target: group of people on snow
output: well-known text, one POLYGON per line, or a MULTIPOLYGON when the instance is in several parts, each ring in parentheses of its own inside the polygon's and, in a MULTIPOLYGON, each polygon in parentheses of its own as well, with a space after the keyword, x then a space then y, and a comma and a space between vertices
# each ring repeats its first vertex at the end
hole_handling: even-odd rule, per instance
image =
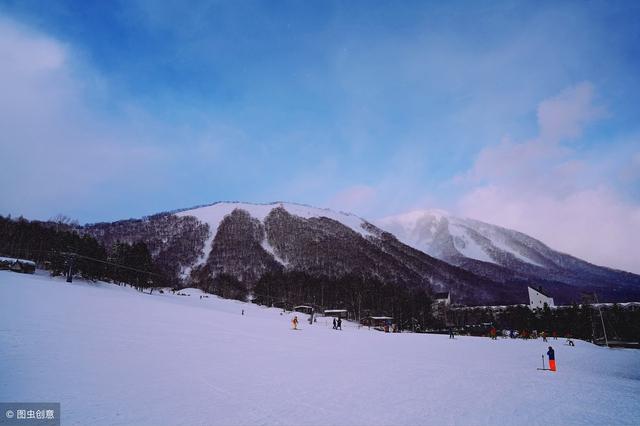
MULTIPOLYGON (((537 330, 529 331, 525 329, 520 331, 516 330, 502 330, 502 336, 512 338, 533 339, 537 339, 538 337, 542 337, 543 341, 547 341, 550 336, 548 332, 544 331, 538 332, 537 330)), ((556 331, 553 331, 551 335, 555 341, 558 336, 556 331)))
MULTIPOLYGON (((552 331, 551 335, 546 331, 544 330, 538 333, 538 331, 534 330, 530 332, 527 329, 519 331, 515 330, 503 330, 502 333, 503 337, 508 337, 513 339, 517 338, 528 339, 536 339, 542 336, 543 342, 548 342, 549 338, 553 337, 553 341, 558 339, 558 334, 556 331, 552 331)), ((575 346, 575 345, 570 334, 565 335, 566 339, 567 339, 565 344, 569 346, 575 346)), ((495 339, 494 334, 491 332, 495 329, 493 327, 489 334, 492 339, 495 339)))
POLYGON ((341 318, 335 318, 334 316, 333 323, 333 329, 336 330, 342 330, 341 325, 342 327, 342 322, 341 318))
MULTIPOLYGON (((340 318, 333 318, 333 329, 336 330, 342 330, 342 319, 340 318)), ((296 314, 291 321, 292 329, 297 330, 298 325, 299 321, 297 316, 296 314)), ((313 323, 315 318, 312 314, 309 318, 309 324, 313 323)))

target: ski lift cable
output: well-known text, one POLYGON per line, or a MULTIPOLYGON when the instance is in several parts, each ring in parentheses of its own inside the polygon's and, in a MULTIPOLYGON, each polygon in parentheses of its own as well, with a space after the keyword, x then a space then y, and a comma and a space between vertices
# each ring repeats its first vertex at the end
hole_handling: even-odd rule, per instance
POLYGON ((112 262, 102 260, 79 254, 72 252, 57 252, 62 255, 75 257, 90 260, 101 263, 110 265, 121 268, 126 269, 159 277, 164 278, 161 274, 154 273, 152 272, 139 269, 123 265, 112 262))

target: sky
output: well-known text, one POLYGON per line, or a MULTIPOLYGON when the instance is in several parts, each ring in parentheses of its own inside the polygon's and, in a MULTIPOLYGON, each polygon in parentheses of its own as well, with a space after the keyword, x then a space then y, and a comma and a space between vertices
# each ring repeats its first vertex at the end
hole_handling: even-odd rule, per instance
POLYGON ((225 200, 257 202, 290 201, 355 213, 371 220, 415 210, 435 208, 523 231, 557 249, 596 263, 640 273, 640 97, 640 2, 538 2, 242 1, 61 1, 53 2, 0 0, 0 182, 0 214, 46 220, 61 213, 83 223, 116 220, 225 200))

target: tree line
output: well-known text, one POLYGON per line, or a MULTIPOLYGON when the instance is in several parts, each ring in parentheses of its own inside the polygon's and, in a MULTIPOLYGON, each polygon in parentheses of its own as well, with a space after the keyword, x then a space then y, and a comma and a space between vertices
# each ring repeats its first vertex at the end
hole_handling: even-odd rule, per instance
MULTIPOLYGON (((255 303, 271 306, 275 304, 290 308, 298 304, 312 304, 319 309, 347 309, 353 318, 382 315, 391 316, 401 328, 416 330, 424 329, 432 322, 431 299, 427 290, 423 288, 409 288, 364 274, 351 274, 335 277, 300 272, 282 271, 263 273, 253 286, 239 280, 235 275, 216 271, 209 271, 204 268, 203 273, 193 274, 193 286, 222 297, 245 301, 252 298, 255 303)), ((49 270, 54 276, 68 272, 70 259, 75 274, 87 279, 129 284, 140 289, 169 286, 178 288, 180 284, 174 279, 170 279, 163 266, 158 264, 162 259, 154 259, 145 243, 141 241, 132 244, 116 241, 109 248, 87 233, 80 235, 70 221, 47 222, 31 221, 22 218, 0 217, 0 255, 30 259, 49 270), (156 275, 145 274, 135 270, 148 271, 156 275), (74 253, 79 255, 73 258, 64 253, 74 253)))
POLYGON ((382 281, 376 277, 365 275, 355 275, 349 274, 337 277, 311 275, 304 272, 290 271, 263 274, 252 290, 254 303, 270 306, 278 306, 289 309, 298 304, 310 304, 318 309, 347 309, 352 319, 361 319, 370 316, 389 316, 394 318, 394 322, 402 329, 419 331, 425 329, 434 322, 431 312, 432 301, 428 289, 416 287, 412 288, 382 281))
POLYGON ((61 222, 50 222, 30 221, 21 217, 17 219, 0 216, 0 255, 29 259, 35 261, 39 266, 48 269, 53 276, 65 274, 71 268, 73 273, 87 279, 129 284, 139 289, 152 287, 169 286, 171 282, 155 263, 145 243, 141 241, 133 244, 118 242, 107 248, 90 235, 78 235, 69 224, 61 222))
POLYGON ((500 329, 527 331, 537 330, 538 332, 545 331, 550 334, 554 332, 559 336, 569 336, 586 340, 603 339, 603 334, 602 322, 604 322, 609 338, 636 342, 640 341, 640 307, 615 304, 601 308, 602 320, 598 308, 588 304, 575 304, 565 307, 558 307, 551 309, 547 306, 534 312, 525 305, 511 306, 501 310, 494 310, 487 308, 466 309, 452 310, 448 312, 449 321, 458 326, 477 324, 490 323, 500 329))

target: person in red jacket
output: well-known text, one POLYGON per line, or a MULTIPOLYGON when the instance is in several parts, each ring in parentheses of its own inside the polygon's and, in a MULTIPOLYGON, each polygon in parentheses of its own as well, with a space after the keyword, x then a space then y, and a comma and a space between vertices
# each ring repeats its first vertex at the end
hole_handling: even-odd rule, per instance
POLYGON ((556 371, 556 366, 554 349, 550 346, 549 345, 547 354, 549 358, 549 362, 550 370, 554 372, 556 371))

